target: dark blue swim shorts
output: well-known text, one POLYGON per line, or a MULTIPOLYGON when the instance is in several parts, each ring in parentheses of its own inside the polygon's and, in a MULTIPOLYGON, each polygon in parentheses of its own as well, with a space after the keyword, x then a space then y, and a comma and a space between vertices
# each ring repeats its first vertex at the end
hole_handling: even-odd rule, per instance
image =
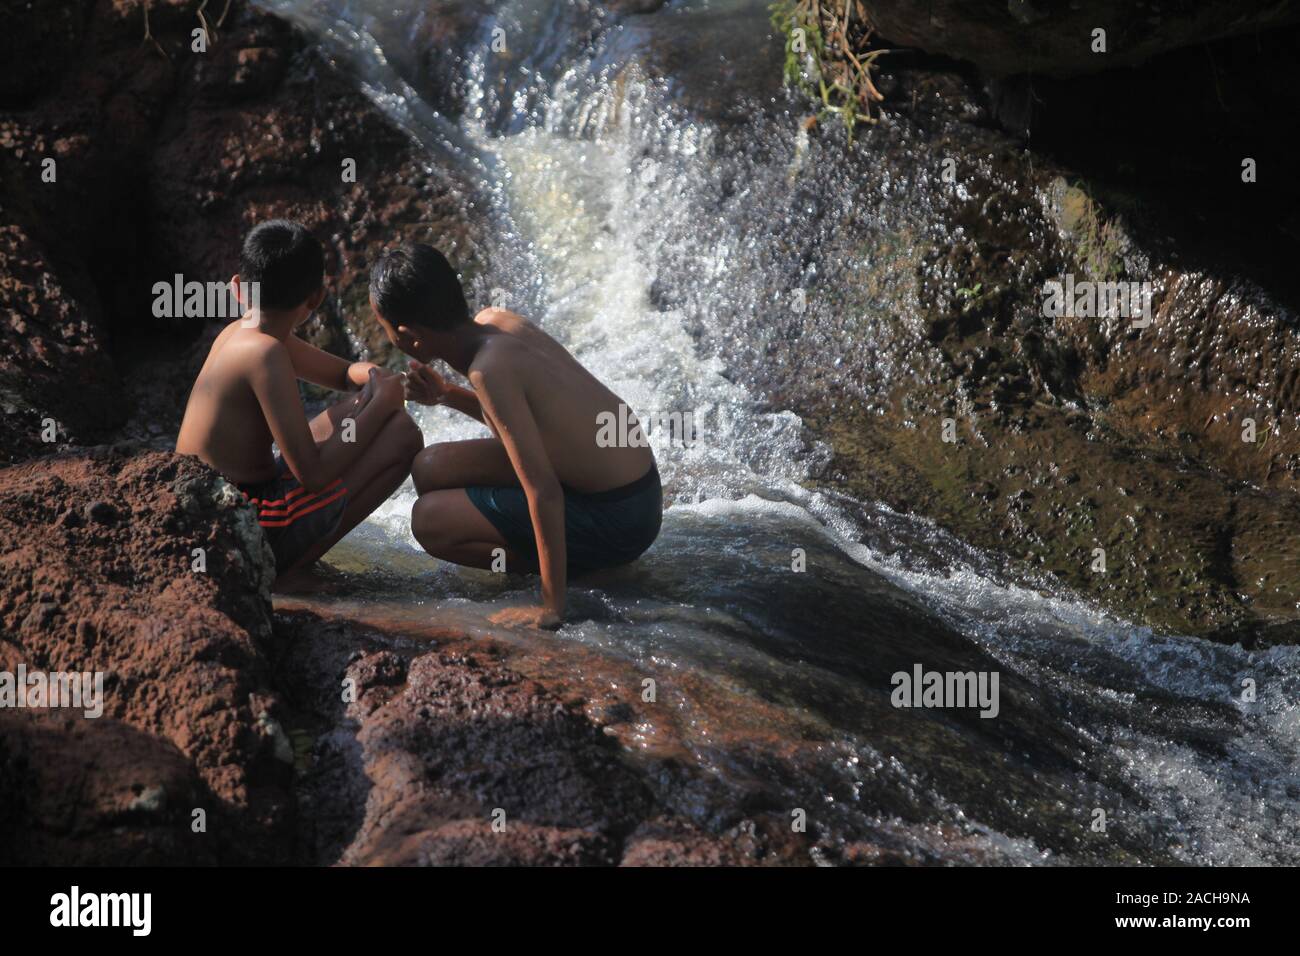
MULTIPOLYGON (((630 563, 647 550, 657 537, 661 526, 663 506, 661 480, 655 465, 644 476, 622 487, 598 493, 584 494, 564 487, 566 546, 569 572, 578 573, 630 563)), ((471 486, 465 489, 471 501, 501 534, 511 551, 531 564, 530 571, 537 568, 537 548, 526 496, 520 487, 471 486)))

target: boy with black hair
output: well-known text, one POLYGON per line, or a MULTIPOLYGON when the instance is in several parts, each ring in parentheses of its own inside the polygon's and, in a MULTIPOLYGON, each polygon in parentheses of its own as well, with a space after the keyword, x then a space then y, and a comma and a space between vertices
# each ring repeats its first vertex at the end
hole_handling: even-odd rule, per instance
POLYGON ((413 458, 423 446, 422 433, 405 411, 402 378, 365 362, 349 363, 312 346, 293 333, 320 306, 325 294, 323 253, 319 242, 297 223, 274 219, 251 229, 241 249, 239 272, 231 279, 242 304, 258 304, 218 334, 191 390, 175 451, 198 456, 242 490, 256 509, 276 558, 277 588, 285 587, 292 573, 307 568, 391 495, 409 474, 413 458), (356 392, 309 421, 298 393, 298 378, 337 391, 356 392))
POLYGON ((510 609, 492 617, 497 624, 556 627, 564 614, 567 574, 623 564, 634 560, 655 541, 662 519, 662 490, 653 454, 625 404, 542 330, 514 312, 490 307, 472 318, 456 273, 444 257, 428 244, 406 244, 387 253, 371 270, 371 305, 389 340, 411 357, 407 397, 427 405, 446 404, 486 424, 495 437, 431 445, 417 455, 411 471, 419 498, 412 511, 412 530, 419 543, 433 556, 463 565, 489 569, 504 550, 507 568, 541 571, 543 604, 510 609), (474 390, 448 384, 426 364, 437 357, 468 379, 474 390), (631 423, 620 440, 602 440, 602 420, 631 423))

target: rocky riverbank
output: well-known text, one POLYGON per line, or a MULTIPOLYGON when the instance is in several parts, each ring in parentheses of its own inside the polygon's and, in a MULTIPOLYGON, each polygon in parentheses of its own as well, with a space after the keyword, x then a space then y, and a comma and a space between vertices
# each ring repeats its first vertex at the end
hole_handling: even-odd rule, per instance
POLYGON ((556 864, 808 863, 808 845, 785 836, 784 810, 754 816, 722 810, 729 795, 717 794, 690 820, 663 793, 697 793, 686 774, 632 767, 605 726, 557 682, 548 687, 513 671, 492 646, 447 629, 416 637, 290 611, 272 616, 263 539, 234 489, 195 460, 148 449, 169 447, 190 381, 213 330, 154 316, 150 289, 158 275, 219 282, 233 272, 239 237, 255 221, 281 214, 306 222, 329 249, 332 294, 308 334, 338 354, 385 358, 384 345, 344 318, 362 306, 368 256, 405 235, 437 241, 473 270, 478 223, 463 214, 474 188, 424 163, 410 143, 283 23, 236 2, 222 23, 209 19, 211 46, 203 55, 189 49, 198 4, 153 0, 146 39, 143 3, 54 4, 46 21, 22 18, 6 40, 39 51, 37 83, 11 56, 3 79, 0 277, 4 456, 12 466, 0 472, 0 672, 102 674, 102 713, 5 706, 0 712, 0 853, 6 863, 319 864, 511 863, 556 864), (346 159, 356 160, 356 182, 340 175, 346 159))
POLYGON ((265 542, 238 493, 211 470, 191 459, 117 445, 61 455, 0 471, 0 673, 30 677, 23 691, 35 706, 35 674, 102 674, 101 714, 87 718, 88 696, 79 707, 0 707, 0 861, 11 864, 605 864, 808 864, 816 838, 794 838, 779 807, 743 809, 744 801, 668 761, 634 764, 608 728, 629 723, 628 704, 574 697, 559 680, 544 684, 512 668, 506 649, 444 627, 387 631, 298 611, 271 614, 265 542))
POLYGON ((269 862, 286 858, 292 801, 291 777, 264 648, 271 635, 265 541, 237 491, 193 459, 107 447, 42 459, 0 472, 0 615, 0 672, 102 674, 102 715, 87 718, 83 709, 0 708, 0 823, 7 863, 170 863, 269 862))

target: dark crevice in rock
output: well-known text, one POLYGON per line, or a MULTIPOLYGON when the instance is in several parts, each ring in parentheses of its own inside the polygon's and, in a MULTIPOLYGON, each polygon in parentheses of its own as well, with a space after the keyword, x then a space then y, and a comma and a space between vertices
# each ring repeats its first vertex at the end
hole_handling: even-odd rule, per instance
POLYGON ((1195 45, 1160 55, 1133 69, 1113 69, 1074 79, 1019 75, 989 82, 995 112, 1007 129, 1036 151, 1085 178, 1103 200, 1149 229, 1175 236, 1178 256, 1185 268, 1227 271, 1249 277, 1279 296, 1292 309, 1300 305, 1300 278, 1280 250, 1300 240, 1300 184, 1291 173, 1293 144, 1300 136, 1300 84, 1296 83, 1300 30, 1293 27, 1195 45), (1243 163, 1247 158, 1255 161, 1257 181, 1243 189, 1243 163))

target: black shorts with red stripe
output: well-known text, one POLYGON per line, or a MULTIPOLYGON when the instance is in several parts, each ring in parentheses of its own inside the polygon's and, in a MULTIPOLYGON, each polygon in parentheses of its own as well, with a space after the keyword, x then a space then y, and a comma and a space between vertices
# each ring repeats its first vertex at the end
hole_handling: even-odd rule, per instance
POLYGON ((257 510, 259 522, 275 555, 277 573, 283 573, 318 543, 332 535, 338 528, 347 504, 347 489, 338 478, 322 489, 310 494, 303 488, 281 457, 276 455, 276 477, 265 482, 238 486, 257 510))

